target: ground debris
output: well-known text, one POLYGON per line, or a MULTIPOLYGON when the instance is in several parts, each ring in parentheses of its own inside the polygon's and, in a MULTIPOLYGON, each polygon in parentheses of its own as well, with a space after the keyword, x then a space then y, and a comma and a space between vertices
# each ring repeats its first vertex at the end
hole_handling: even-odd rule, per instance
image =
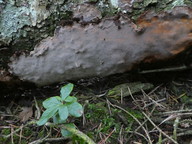
MULTIPOLYGON (((79 130, 84 132, 96 142, 101 143, 105 142, 106 144, 117 143, 159 143, 157 142, 166 143, 189 143, 192 141, 191 137, 192 133, 191 131, 192 123, 191 119, 192 115, 192 110, 189 102, 188 102, 191 97, 192 78, 189 72, 186 77, 186 73, 180 74, 173 78, 173 80, 162 83, 156 84, 155 83, 153 88, 151 82, 128 82, 122 81, 121 83, 117 80, 124 79, 120 77, 115 76, 108 81, 101 80, 103 82, 92 83, 92 86, 88 85, 82 85, 76 84, 74 94, 81 101, 79 101, 84 107, 84 113, 82 118, 70 118, 69 121, 75 123, 79 130), (121 99, 121 95, 118 95, 122 85, 129 86, 128 92, 132 91, 131 96, 126 96, 121 99), (115 87, 119 88, 115 98, 108 96, 107 91, 115 87), (92 93, 95 91, 94 87, 97 89, 103 89, 103 84, 107 87, 103 90, 102 90, 100 95, 92 93), (135 87, 135 85, 139 85, 139 92, 135 93, 131 86, 135 87), (144 89, 143 84, 148 84, 150 89, 144 89), (118 82, 115 84, 116 79, 118 82)), ((38 127, 35 123, 36 117, 34 113, 31 118, 23 122, 19 118, 24 112, 26 116, 28 110, 31 117, 31 109, 42 112, 41 100, 44 100, 47 93, 47 88, 54 90, 53 96, 58 94, 60 85, 56 86, 40 88, 31 90, 29 94, 35 96, 32 106, 20 113, 20 111, 24 106, 20 104, 15 100, 6 106, 1 103, 0 110, 0 143, 10 143, 12 142, 17 143, 22 142, 23 144, 39 142, 60 143, 79 143, 83 141, 75 136, 70 139, 63 138, 58 128, 52 128, 47 125, 43 127, 38 127)), ((27 96, 26 90, 24 95, 27 96)))

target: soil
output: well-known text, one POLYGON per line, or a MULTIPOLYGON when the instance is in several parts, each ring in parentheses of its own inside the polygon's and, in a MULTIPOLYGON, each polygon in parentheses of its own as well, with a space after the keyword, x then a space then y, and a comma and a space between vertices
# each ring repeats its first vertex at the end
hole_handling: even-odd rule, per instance
MULTIPOLYGON (((79 130, 86 134, 97 143, 102 144, 112 144, 116 143, 123 144, 129 143, 131 144, 142 143, 140 144, 157 143, 161 144, 180 143, 187 144, 192 143, 192 118, 192 79, 191 70, 188 71, 151 73, 145 74, 120 74, 102 78, 82 79, 78 81, 70 81, 76 86, 72 93, 84 107, 84 113, 82 117, 78 118, 70 117, 67 122, 75 124, 79 130), (107 91, 120 84, 127 83, 138 82, 149 83, 154 84, 154 88, 144 91, 142 90, 130 96, 124 97, 113 95, 115 96, 107 96, 107 91)), ((17 144, 48 143, 85 143, 82 139, 75 136, 65 139, 61 134, 59 128, 46 126, 39 126, 31 122, 38 119, 38 108, 41 113, 43 112, 42 101, 49 97, 59 95, 60 88, 69 82, 69 81, 49 86, 37 87, 28 83, 21 85, 10 85, 0 84, 0 91, 1 95, 0 100, 0 144, 6 144, 13 143, 17 144)))

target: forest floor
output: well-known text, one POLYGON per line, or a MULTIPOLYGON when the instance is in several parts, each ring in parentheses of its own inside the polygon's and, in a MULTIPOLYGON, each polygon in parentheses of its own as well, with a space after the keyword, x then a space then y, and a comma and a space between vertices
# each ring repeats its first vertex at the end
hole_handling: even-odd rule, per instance
MULTIPOLYGON (((78 129, 90 137, 95 143, 102 144, 173 144, 192 144, 192 78, 191 71, 183 71, 181 72, 166 72, 135 75, 129 74, 120 74, 104 78, 96 78, 70 82, 74 84, 75 88, 72 94, 77 97, 79 103, 81 103, 84 109, 83 117, 75 118, 70 117, 67 122, 75 124, 78 129), (152 86, 154 87, 142 88, 136 91, 128 84, 137 84, 133 86, 136 87, 138 83, 154 85, 152 86), (109 91, 114 89, 112 88, 116 87, 117 92, 109 95, 109 91), (126 89, 120 88, 125 85, 126 89), (123 94, 128 92, 128 95, 123 94)), ((85 143, 82 139, 76 136, 69 138, 65 138, 61 136, 60 129, 46 125, 42 126, 38 126, 33 122, 39 118, 39 114, 43 112, 42 101, 49 97, 59 95, 60 88, 68 82, 64 82, 56 85, 46 86, 40 88, 30 85, 12 87, 6 89, 2 87, 0 90, 0 144, 33 144, 44 143, 49 144, 54 143, 58 144, 62 143, 71 144, 81 144, 85 143)))

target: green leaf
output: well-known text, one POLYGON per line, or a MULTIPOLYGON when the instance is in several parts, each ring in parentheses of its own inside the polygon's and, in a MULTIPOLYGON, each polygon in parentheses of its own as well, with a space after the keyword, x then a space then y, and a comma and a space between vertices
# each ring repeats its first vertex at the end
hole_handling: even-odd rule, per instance
POLYGON ((68 110, 69 114, 75 117, 80 117, 83 113, 83 109, 82 105, 77 102, 75 102, 67 106, 68 108, 68 110))
POLYGON ((66 120, 68 116, 69 115, 67 106, 66 105, 62 105, 60 106, 59 107, 59 115, 61 120, 66 120))
POLYGON ((73 102, 76 102, 77 100, 77 98, 73 96, 69 96, 63 101, 71 103, 73 102))
MULTIPOLYGON (((62 136, 67 138, 72 136, 74 134, 72 133, 67 130, 63 128, 62 127, 61 132, 62 136)), ((74 124, 66 124, 64 125, 72 128, 76 128, 74 124)))
POLYGON ((73 89, 74 85, 70 83, 62 87, 60 91, 62 100, 66 100, 64 99, 69 96, 73 89))
POLYGON ((57 114, 58 115, 54 115, 53 118, 53 123, 56 124, 61 124, 66 122, 66 120, 61 120, 59 115, 57 114))
POLYGON ((58 105, 57 107, 53 107, 49 108, 45 111, 44 112, 41 117, 37 123, 37 125, 39 125, 40 126, 45 124, 49 119, 55 115, 58 109, 58 105))
POLYGON ((44 101, 43 100, 43 104, 44 108, 48 109, 49 108, 54 107, 58 105, 62 104, 60 100, 58 99, 62 99, 58 96, 54 96, 56 97, 51 97, 47 99, 44 101))
POLYGON ((62 127, 61 132, 62 136, 67 138, 72 136, 73 134, 67 130, 63 128, 62 127))

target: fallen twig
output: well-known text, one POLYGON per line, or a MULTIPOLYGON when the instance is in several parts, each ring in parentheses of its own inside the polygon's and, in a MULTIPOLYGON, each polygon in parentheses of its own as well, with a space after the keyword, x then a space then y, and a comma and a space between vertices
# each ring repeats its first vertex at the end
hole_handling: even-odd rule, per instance
POLYGON ((139 133, 136 131, 128 131, 128 133, 135 134, 136 134, 142 137, 147 141, 149 140, 143 135, 144 134, 139 133))
POLYGON ((29 143, 30 144, 40 144, 44 142, 45 142, 45 141, 48 137, 50 134, 50 132, 46 137, 39 139, 29 143))
MULTIPOLYGON (((134 132, 137 132, 141 127, 142 126, 149 120, 144 120, 144 122, 141 122, 143 123, 139 126, 138 127, 135 131, 134 129, 134 132)), ((155 105, 150 113, 151 116, 154 111, 156 107, 155 105)), ((133 136, 131 134, 128 139, 129 139, 133 136)))
POLYGON ((105 139, 100 141, 98 144, 104 144, 111 135, 115 132, 116 128, 114 128, 108 135, 105 139))
POLYGON ((177 130, 179 123, 180 117, 177 117, 174 122, 173 128, 174 127, 173 135, 173 139, 177 141, 177 130))
POLYGON ((35 97, 34 96, 35 106, 37 110, 37 112, 36 119, 40 119, 41 113, 40 109, 37 102, 35 97))
POLYGON ((142 112, 143 114, 155 128, 161 133, 175 144, 178 144, 178 142, 176 142, 173 138, 169 136, 158 127, 144 112, 142 112))
POLYGON ((142 125, 140 121, 133 115, 132 114, 121 107, 113 104, 110 102, 109 102, 112 106, 117 108, 123 111, 129 115, 141 126, 145 133, 147 137, 148 141, 149 144, 152 144, 152 142, 149 135, 147 131, 142 125))
MULTIPOLYGON (((190 135, 192 135, 192 130, 188 130, 184 132, 182 132, 177 134, 177 137, 185 136, 190 135)), ((163 143, 169 139, 167 138, 166 138, 162 140, 162 144, 163 143)))
POLYGON ((163 72, 176 71, 181 71, 189 69, 191 69, 191 67, 188 67, 185 65, 177 67, 164 68, 160 69, 146 70, 139 72, 139 73, 143 74, 150 73, 154 73, 163 72))
POLYGON ((123 138, 122 134, 123 128, 123 124, 120 129, 118 140, 120 144, 123 144, 123 138))
POLYGON ((46 126, 55 127, 62 128, 67 130, 77 136, 81 138, 86 142, 89 144, 95 144, 95 142, 87 136, 87 135, 75 128, 69 127, 71 126, 63 125, 56 125, 52 123, 47 122, 46 125, 46 126))
POLYGON ((27 123, 28 124, 22 125, 24 126, 17 129, 18 130, 12 131, 11 132, 9 135, 3 136, 4 138, 8 138, 12 136, 14 134, 18 132, 24 127, 27 127, 25 126, 31 125, 36 123, 36 121, 31 121, 27 123))
MULTIPOLYGON (((147 104, 143 107, 145 108, 157 103, 161 102, 166 100, 166 98, 164 98, 156 101, 152 100, 153 102, 147 104)), ((163 107, 165 108, 164 105, 163 107)), ((161 104, 161 106, 162 106, 162 105, 161 104)))
POLYGON ((176 114, 181 113, 188 112, 192 112, 192 109, 188 109, 186 110, 181 110, 171 111, 159 113, 155 114, 156 115, 168 115, 178 113, 176 114))

